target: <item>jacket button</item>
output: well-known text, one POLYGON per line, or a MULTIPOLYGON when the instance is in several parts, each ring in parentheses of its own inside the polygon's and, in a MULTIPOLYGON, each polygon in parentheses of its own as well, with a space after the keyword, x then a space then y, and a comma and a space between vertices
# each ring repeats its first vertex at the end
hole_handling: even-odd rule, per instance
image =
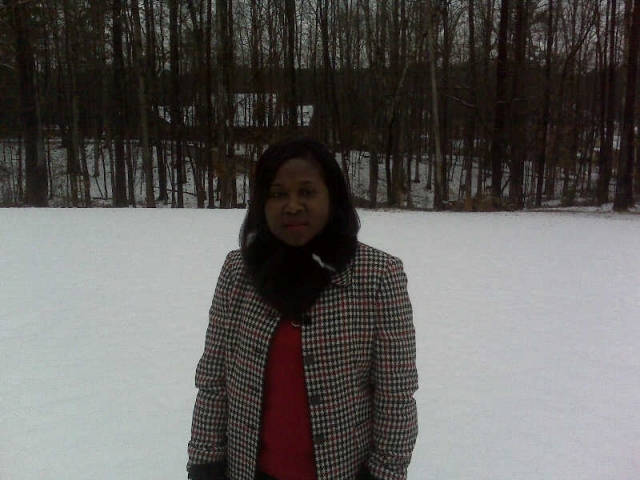
POLYGON ((315 363, 315 358, 313 355, 309 354, 304 357, 304 365, 310 367, 314 365, 315 363))
POLYGON ((311 395, 309 399, 310 404, 313 406, 317 406, 321 404, 322 403, 322 399, 320 395, 311 395))
POLYGON ((325 435, 323 434, 316 434, 313 439, 315 444, 320 445, 324 443, 325 443, 325 435))
POLYGON ((311 324, 311 315, 306 313, 304 314, 302 314, 300 319, 302 324, 307 325, 311 324))

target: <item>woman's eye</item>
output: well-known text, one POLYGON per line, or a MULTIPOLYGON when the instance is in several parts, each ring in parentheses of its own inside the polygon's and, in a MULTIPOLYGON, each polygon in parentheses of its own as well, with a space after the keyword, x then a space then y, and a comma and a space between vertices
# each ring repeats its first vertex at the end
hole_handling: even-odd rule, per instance
POLYGON ((301 195, 304 197, 308 197, 312 196, 315 192, 314 191, 309 189, 306 189, 301 191, 301 195))
POLYGON ((275 191, 273 191, 269 193, 269 197, 272 198, 281 198, 284 196, 283 192, 275 191))

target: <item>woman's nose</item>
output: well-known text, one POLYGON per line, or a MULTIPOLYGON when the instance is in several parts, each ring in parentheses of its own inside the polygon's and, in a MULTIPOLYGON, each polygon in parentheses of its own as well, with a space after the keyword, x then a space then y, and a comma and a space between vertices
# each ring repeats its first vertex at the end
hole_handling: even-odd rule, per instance
POLYGON ((297 195, 290 195, 287 200, 287 202, 285 206, 285 210, 289 213, 296 213, 303 209, 304 207, 297 195))

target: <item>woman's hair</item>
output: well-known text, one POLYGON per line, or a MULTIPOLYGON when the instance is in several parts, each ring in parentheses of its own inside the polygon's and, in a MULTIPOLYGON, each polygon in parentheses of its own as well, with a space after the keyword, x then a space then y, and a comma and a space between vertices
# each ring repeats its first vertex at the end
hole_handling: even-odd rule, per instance
POLYGON ((352 202, 348 187, 341 169, 332 153, 324 144, 314 139, 304 137, 286 140, 273 144, 263 152, 256 165, 255 174, 250 201, 240 234, 240 245, 243 250, 248 246, 252 237, 264 229, 268 229, 265 214, 265 207, 271 185, 279 169, 286 161, 296 158, 303 158, 314 162, 320 169, 329 192, 330 204, 330 216, 327 228, 341 235, 356 237, 360 227, 359 218, 352 202))

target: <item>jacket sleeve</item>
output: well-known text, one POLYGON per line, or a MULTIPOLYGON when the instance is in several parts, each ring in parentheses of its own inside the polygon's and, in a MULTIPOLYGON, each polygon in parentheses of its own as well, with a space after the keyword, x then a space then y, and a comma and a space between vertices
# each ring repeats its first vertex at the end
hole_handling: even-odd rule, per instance
POLYGON ((209 322, 206 336, 204 352, 197 366, 195 380, 198 391, 193 413, 191 435, 188 447, 189 460, 187 466, 191 478, 197 478, 203 469, 218 468, 226 462, 226 453, 227 437, 226 433, 228 412, 226 385, 225 364, 226 353, 229 342, 229 303, 230 293, 234 284, 232 253, 227 256, 219 276, 209 314, 209 322))
POLYGON ((412 309, 407 289, 407 280, 401 261, 396 258, 392 258, 385 274, 382 278, 378 289, 376 302, 378 314, 373 363, 374 403, 374 442, 373 451, 367 464, 368 470, 373 477, 385 480, 406 480, 407 472, 418 431, 416 403, 413 396, 418 387, 418 378, 416 366, 416 348, 412 309))

